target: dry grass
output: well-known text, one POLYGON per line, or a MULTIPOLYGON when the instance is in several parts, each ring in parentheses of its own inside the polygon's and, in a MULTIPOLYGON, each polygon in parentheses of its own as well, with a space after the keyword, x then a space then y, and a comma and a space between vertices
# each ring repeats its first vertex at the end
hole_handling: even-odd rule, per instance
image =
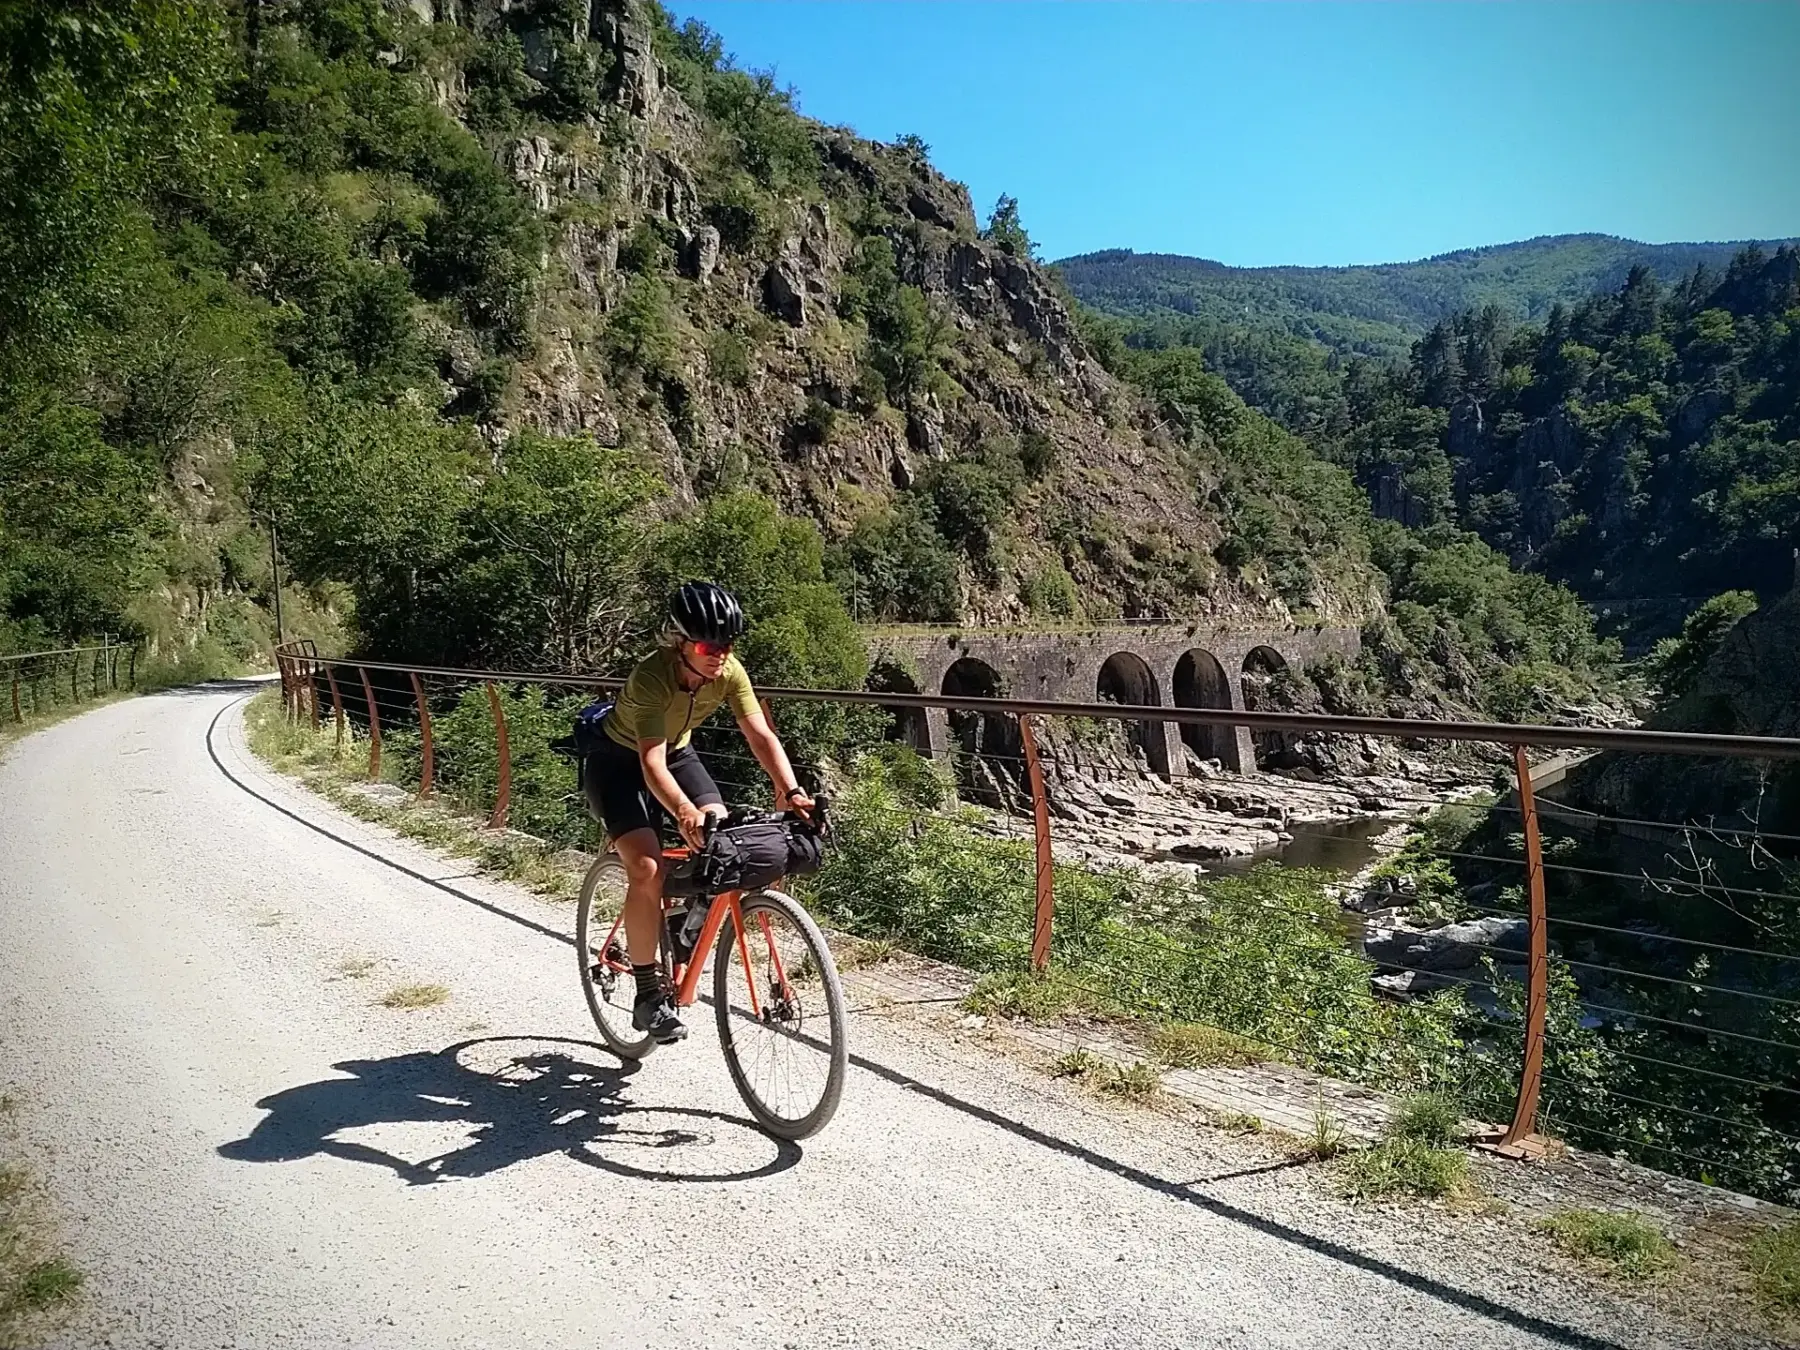
POLYGON ((431 983, 417 983, 393 987, 378 1000, 386 1008, 406 1010, 425 1008, 442 1004, 450 998, 450 990, 446 985, 431 983))
POLYGON ((364 957, 347 957, 337 963, 335 968, 340 977, 348 979, 362 979, 372 974, 379 964, 376 959, 364 957))
POLYGON ((1175 1023, 1157 1027, 1152 1040, 1152 1049, 1160 1060, 1171 1067, 1188 1069, 1248 1067, 1265 1061, 1270 1057, 1246 1038, 1208 1025, 1175 1023))
MULTIPOLYGON (((84 1282, 83 1273, 54 1247, 44 1196, 24 1167, 14 1162, 0 1163, 0 1349, 40 1345, 54 1327, 58 1314, 69 1308, 84 1282)), ((10 1131, 0 1137, 0 1150, 11 1154, 17 1143, 10 1131)), ((5 1099, 3 1106, 10 1112, 11 1099, 5 1099)))

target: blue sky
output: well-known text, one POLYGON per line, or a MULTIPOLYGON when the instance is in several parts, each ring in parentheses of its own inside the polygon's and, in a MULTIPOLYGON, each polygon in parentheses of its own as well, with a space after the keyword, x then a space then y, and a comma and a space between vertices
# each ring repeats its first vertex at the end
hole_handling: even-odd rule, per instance
POLYGON ((1364 263, 1401 260, 1543 234, 1600 231, 1654 242, 1800 236, 1800 3, 1346 4, 1308 3, 774 3, 672 0, 674 13, 709 23, 745 67, 774 68, 808 115, 882 139, 913 131, 931 144, 934 164, 969 186, 982 219, 1002 191, 1019 197, 1025 223, 1048 258, 1112 246, 1193 254, 1239 265, 1364 263))

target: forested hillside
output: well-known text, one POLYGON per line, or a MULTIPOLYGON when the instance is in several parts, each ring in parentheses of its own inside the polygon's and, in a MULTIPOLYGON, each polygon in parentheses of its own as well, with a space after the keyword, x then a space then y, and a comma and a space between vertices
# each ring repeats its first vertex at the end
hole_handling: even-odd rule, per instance
POLYGON ((291 627, 374 653, 548 667, 615 663, 674 574, 704 571, 745 589, 758 622, 748 654, 763 676, 795 683, 862 679, 853 619, 1053 620, 1163 614, 1366 624, 1366 663, 1333 678, 1331 698, 1357 707, 1482 706, 1509 713, 1553 712, 1605 680, 1612 658, 1570 592, 1514 571, 1471 535, 1422 536, 1376 516, 1350 473, 1244 402, 1185 353, 1099 361, 1006 198, 980 227, 964 189, 937 174, 917 137, 881 145, 808 120, 770 75, 735 68, 717 35, 638 0, 464 3, 451 22, 428 22, 431 6, 367 0, 272 0, 232 5, 133 0, 0 9, 0 643, 17 648, 110 633, 147 638, 160 661, 192 674, 258 658, 270 641, 267 520, 281 532, 291 627))
POLYGON ((1236 343, 1283 336, 1312 339, 1336 354, 1402 358, 1429 328, 1464 311, 1492 305, 1513 320, 1542 320, 1556 303, 1573 303, 1619 286, 1633 267, 1641 266, 1666 283, 1678 282, 1699 266, 1722 270, 1745 243, 1677 243, 1654 245, 1598 234, 1544 236, 1515 243, 1461 250, 1413 262, 1362 266, 1237 268, 1199 258, 1116 249, 1066 258, 1055 264, 1078 300, 1104 313, 1143 321, 1143 328, 1160 335, 1154 345, 1236 343))
POLYGON ((1497 303, 1463 310, 1430 326, 1402 361, 1338 360, 1310 341, 1281 338, 1230 340, 1134 319, 1089 319, 1101 351, 1192 352, 1250 401, 1300 434, 1320 456, 1351 468, 1380 516, 1428 533, 1441 527, 1473 530, 1517 566, 1563 581, 1604 612, 1614 630, 1644 641, 1672 633, 1705 598, 1738 587, 1774 596, 1793 583, 1792 549, 1800 542, 1800 251, 1748 246, 1716 269, 1699 263, 1670 286, 1645 264, 1632 267, 1618 285, 1570 305, 1554 304, 1541 323, 1519 323, 1497 303))

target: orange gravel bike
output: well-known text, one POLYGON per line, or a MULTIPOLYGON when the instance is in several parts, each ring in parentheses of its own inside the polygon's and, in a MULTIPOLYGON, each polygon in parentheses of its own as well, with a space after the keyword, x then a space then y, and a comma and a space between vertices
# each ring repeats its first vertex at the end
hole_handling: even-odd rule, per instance
MULTIPOLYGON (((664 895, 659 962, 678 1007, 696 1003, 708 952, 713 956, 712 1002, 725 1060, 735 1086, 762 1129, 782 1139, 801 1140, 822 1130, 837 1110, 847 1072, 846 1015, 843 993, 832 955, 816 923, 800 904, 783 891, 767 888, 681 898, 664 895)), ((577 913, 576 944, 584 995, 601 1034, 612 1051, 630 1060, 646 1057, 657 1043, 632 1025, 635 984, 622 930, 627 881, 621 859, 609 851, 596 861, 584 880, 577 913)), ((688 848, 665 848, 663 856, 671 870, 694 855, 688 848)), ((779 812, 761 818, 785 819, 779 812)))

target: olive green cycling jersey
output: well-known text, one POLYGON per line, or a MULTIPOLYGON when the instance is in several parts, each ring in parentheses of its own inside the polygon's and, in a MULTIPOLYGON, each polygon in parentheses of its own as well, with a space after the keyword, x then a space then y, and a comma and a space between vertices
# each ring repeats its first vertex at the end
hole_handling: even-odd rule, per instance
POLYGON ((726 658, 720 676, 692 690, 682 688, 679 678, 684 669, 678 650, 672 648, 661 648, 635 666, 611 712, 604 719, 603 728, 612 740, 635 751, 640 740, 661 738, 673 749, 687 745, 693 729, 725 703, 739 720, 760 711, 750 678, 735 654, 726 658))

